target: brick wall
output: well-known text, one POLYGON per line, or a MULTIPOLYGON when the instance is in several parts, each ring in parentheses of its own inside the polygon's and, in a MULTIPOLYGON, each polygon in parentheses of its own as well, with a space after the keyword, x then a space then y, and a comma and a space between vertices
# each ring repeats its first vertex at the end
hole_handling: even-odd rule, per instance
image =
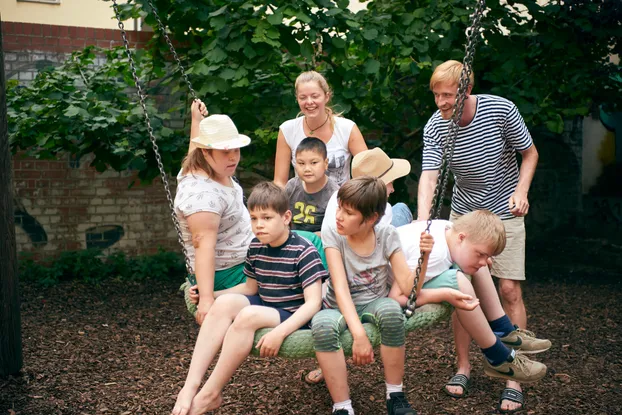
MULTIPOLYGON (((41 69, 50 65, 54 66, 61 63, 74 51, 80 50, 89 45, 94 45, 106 48, 122 45, 122 38, 119 30, 47 25, 11 22, 2 22, 3 46, 5 57, 5 73, 6 79, 15 79, 25 84, 32 80, 41 69)), ((128 39, 132 47, 141 48, 148 42, 153 34, 149 32, 127 31, 128 39)))
MULTIPOLYGON (((13 161, 15 217, 18 252, 39 258, 56 255, 63 251, 89 248, 120 249, 130 254, 154 253, 160 247, 171 250, 178 250, 176 235, 170 216, 168 204, 161 182, 157 179, 152 185, 142 185, 133 172, 118 173, 111 171, 100 173, 89 166, 89 159, 71 160, 68 155, 59 156, 57 160, 43 161, 16 155, 13 161)), ((28 84, 43 67, 62 63, 71 52, 92 45, 108 48, 122 44, 120 31, 116 30, 3 22, 2 26, 6 79, 17 79, 22 84, 28 84)), ((132 47, 143 47, 150 38, 152 33, 129 31, 128 36, 132 47)))
POLYGON ((37 258, 57 254, 63 251, 90 248, 111 248, 123 250, 130 254, 155 252, 160 247, 167 249, 177 249, 176 234, 170 218, 168 205, 161 181, 157 180, 150 185, 142 185, 133 172, 109 172, 99 173, 89 165, 89 159, 72 160, 67 156, 51 161, 34 160, 16 155, 14 159, 14 187, 15 217, 18 252, 27 252, 37 258))

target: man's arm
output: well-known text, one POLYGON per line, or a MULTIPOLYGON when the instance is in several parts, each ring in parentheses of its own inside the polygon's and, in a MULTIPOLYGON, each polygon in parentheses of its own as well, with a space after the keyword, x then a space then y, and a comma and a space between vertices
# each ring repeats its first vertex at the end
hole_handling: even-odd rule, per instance
POLYGON ((519 173, 519 181, 516 188, 509 201, 510 212, 516 216, 525 216, 528 212, 529 208, 528 195, 529 189, 536 169, 539 156, 536 148, 533 143, 528 149, 521 151, 522 161, 519 173))
POLYGON ((432 204, 432 199, 434 195, 434 190, 437 184, 439 170, 423 170, 419 180, 418 192, 417 209, 418 213, 417 220, 428 220, 430 211, 432 204))

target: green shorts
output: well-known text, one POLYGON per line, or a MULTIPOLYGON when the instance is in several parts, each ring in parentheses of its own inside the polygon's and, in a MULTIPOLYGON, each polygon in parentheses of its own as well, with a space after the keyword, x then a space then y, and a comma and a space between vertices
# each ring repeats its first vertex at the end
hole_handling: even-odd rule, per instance
MULTIPOLYGON (((215 271, 214 287, 214 291, 218 291, 226 289, 231 288, 242 283, 246 281, 246 277, 243 272, 245 264, 244 262, 242 263, 226 269, 215 271)), ((188 279, 191 285, 195 285, 197 284, 195 275, 193 274, 188 275, 188 279)))
POLYGON ((458 285, 456 273, 461 270, 457 268, 450 268, 432 279, 424 284, 423 287, 425 289, 450 288, 454 289, 459 290, 458 285))

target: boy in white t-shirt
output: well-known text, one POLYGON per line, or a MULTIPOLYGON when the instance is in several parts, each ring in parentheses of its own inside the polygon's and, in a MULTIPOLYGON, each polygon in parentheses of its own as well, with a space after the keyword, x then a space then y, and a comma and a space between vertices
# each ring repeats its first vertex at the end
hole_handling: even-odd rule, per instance
MULTIPOLYGON (((487 269, 491 262, 491 258, 502 252, 505 247, 505 230, 499 217, 488 211, 478 210, 464 215, 453 223, 443 220, 432 220, 429 234, 425 232, 427 221, 417 221, 397 229, 403 251, 410 268, 416 269, 421 252, 427 252, 427 268, 425 272, 423 288, 429 289, 440 288, 453 288, 479 299, 480 306, 471 311, 455 308, 459 321, 480 347, 485 357, 484 362, 485 373, 489 376, 529 383, 539 380, 546 375, 546 365, 528 359, 523 355, 538 353, 549 349, 551 345, 550 341, 536 338, 532 333, 519 329, 512 324, 502 308, 491 277, 487 269), (465 274, 473 276, 471 282, 465 274), (426 248, 433 244, 432 249, 426 248)), ((461 386, 466 393, 469 381, 467 376, 458 374, 452 378, 453 385, 461 386)), ((394 283, 391 297, 395 298, 399 287, 394 283)), ((405 306, 406 297, 402 296, 397 300, 405 306)), ((416 302, 427 303, 426 299, 419 296, 416 302)), ((435 290, 421 290, 423 294, 435 290)))

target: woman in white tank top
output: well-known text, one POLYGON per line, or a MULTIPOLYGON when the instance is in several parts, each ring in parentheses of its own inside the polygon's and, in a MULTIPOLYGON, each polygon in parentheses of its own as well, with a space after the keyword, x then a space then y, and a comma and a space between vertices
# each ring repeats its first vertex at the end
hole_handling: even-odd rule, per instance
POLYGON ((315 71, 311 71, 300 74, 295 82, 296 96, 301 116, 284 122, 280 127, 277 142, 274 182, 284 188, 289 178, 290 164, 295 166, 295 151, 299 143, 306 137, 316 137, 322 140, 327 146, 329 165, 327 175, 340 185, 350 178, 350 161, 352 157, 362 151, 367 150, 367 146, 359 129, 353 121, 336 115, 328 105, 332 96, 332 92, 323 76, 315 71))

